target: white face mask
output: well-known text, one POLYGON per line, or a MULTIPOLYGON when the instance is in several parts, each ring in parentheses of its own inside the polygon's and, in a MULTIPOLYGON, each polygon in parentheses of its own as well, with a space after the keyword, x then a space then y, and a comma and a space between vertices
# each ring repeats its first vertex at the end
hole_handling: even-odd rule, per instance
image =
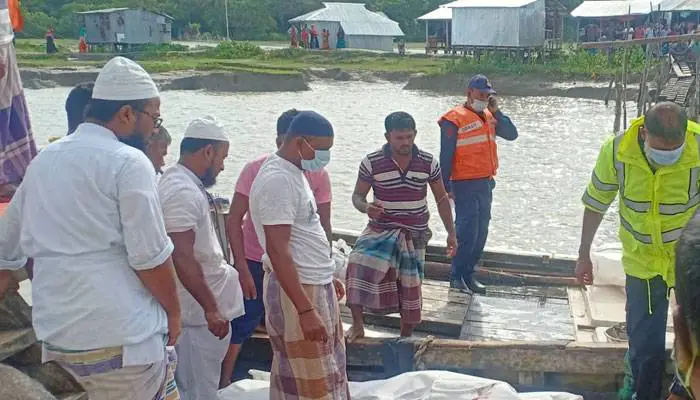
POLYGON ((471 107, 474 111, 479 112, 483 112, 488 106, 488 101, 484 101, 473 99, 471 105, 471 107))
POLYGON ((646 156, 649 161, 660 166, 666 166, 674 164, 678 162, 681 157, 685 147, 685 143, 679 147, 673 150, 661 150, 653 148, 647 144, 649 143, 645 141, 644 146, 644 151, 646 156))

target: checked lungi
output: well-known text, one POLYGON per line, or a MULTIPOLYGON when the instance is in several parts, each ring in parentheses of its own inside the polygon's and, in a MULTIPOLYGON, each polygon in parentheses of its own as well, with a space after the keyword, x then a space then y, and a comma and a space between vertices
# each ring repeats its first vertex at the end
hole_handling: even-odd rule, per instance
POLYGON ((346 360, 345 345, 339 307, 333 284, 317 285, 302 285, 309 299, 319 314, 329 335, 329 339, 327 343, 305 340, 299 321, 298 311, 281 287, 275 273, 266 268, 264 283, 264 299, 266 314, 266 326, 273 351, 270 382, 270 400, 292 399, 297 400, 322 399, 333 400, 348 400, 348 384, 346 370, 346 360))
POLYGON ((115 347, 83 351, 73 351, 61 349, 44 344, 46 358, 57 362, 72 375, 85 390, 90 400, 179 400, 180 396, 175 381, 174 373, 177 361, 177 357, 174 348, 165 348, 166 354, 162 362, 148 365, 122 367, 123 356, 121 347, 115 347))
POLYGON ((400 312, 402 322, 409 324, 419 324, 421 320, 421 310, 422 304, 421 287, 424 271, 425 249, 430 236, 430 230, 419 233, 411 232, 404 229, 386 229, 382 230, 372 227, 367 227, 358 239, 349 257, 347 271, 347 305, 361 306, 374 313, 386 314, 400 312))

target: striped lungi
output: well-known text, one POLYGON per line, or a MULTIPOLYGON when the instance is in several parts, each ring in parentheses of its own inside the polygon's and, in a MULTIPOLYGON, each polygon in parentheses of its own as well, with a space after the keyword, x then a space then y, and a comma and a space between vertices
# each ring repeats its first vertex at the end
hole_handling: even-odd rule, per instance
POLYGON ((368 226, 358 239, 348 259, 347 276, 347 304, 365 308, 374 313, 386 314, 400 312, 402 322, 409 324, 420 324, 422 308, 421 285, 424 271, 425 249, 430 236, 430 230, 419 233, 410 232, 403 229, 393 229, 379 230, 368 226))
MULTIPOLYGON (((9 41, 5 35, 7 26, 0 22, 0 60, 4 66, 4 73, 0 78, 0 186, 12 183, 20 183, 30 162, 37 155, 37 148, 33 137, 28 107, 25 98, 14 48, 11 42, 11 27, 9 33, 9 41)), ((7 14, 0 13, 0 19, 4 18, 7 14)))
POLYGON ((266 272, 264 282, 264 301, 266 313, 266 326, 273 351, 270 384, 270 400, 292 399, 297 400, 323 399, 334 400, 348 400, 348 390, 345 346, 339 308, 333 284, 319 285, 302 285, 309 299, 319 314, 329 334, 329 339, 327 343, 305 340, 299 321, 298 311, 281 287, 274 272, 266 272))
POLYGON ((177 357, 174 348, 169 347, 165 349, 166 355, 162 362, 148 365, 122 367, 123 354, 121 347, 115 347, 84 351, 73 351, 61 349, 44 344, 46 358, 57 362, 69 372, 83 387, 87 393, 90 400, 179 400, 180 396, 175 381, 174 373, 177 361, 177 357))

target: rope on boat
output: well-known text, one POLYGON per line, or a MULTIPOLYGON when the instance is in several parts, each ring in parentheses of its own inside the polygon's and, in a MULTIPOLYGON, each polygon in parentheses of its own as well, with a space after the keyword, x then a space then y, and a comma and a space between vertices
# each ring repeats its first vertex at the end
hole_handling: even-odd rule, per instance
POLYGON ((424 370, 425 366, 422 360, 423 354, 427 351, 430 346, 435 340, 434 336, 430 335, 420 341, 418 348, 414 356, 414 370, 424 370))

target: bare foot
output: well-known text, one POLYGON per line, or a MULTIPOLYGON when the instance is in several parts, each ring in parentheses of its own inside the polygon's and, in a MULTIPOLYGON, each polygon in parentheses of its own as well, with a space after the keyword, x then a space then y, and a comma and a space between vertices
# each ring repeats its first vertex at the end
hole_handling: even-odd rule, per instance
POLYGON ((348 330, 345 335, 346 340, 349 344, 361 338, 365 338, 365 334, 364 327, 362 326, 358 326, 352 325, 348 330))

